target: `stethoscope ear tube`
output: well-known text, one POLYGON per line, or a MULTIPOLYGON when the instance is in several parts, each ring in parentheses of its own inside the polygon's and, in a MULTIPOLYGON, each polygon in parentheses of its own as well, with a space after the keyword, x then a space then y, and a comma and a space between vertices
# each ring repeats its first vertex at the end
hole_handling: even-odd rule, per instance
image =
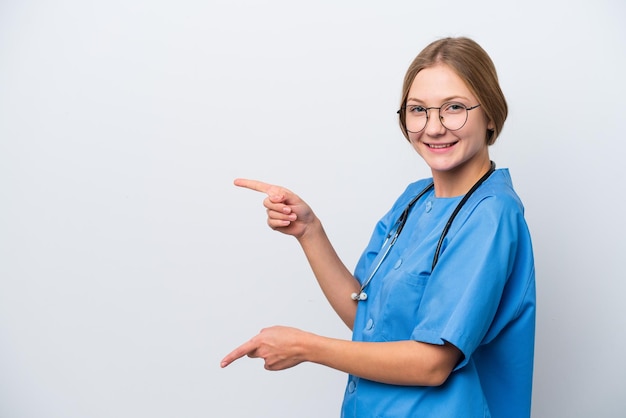
POLYGON ((494 172, 496 167, 494 162, 491 160, 489 171, 483 175, 463 197, 452 213, 445 226, 439 239, 435 252, 431 268, 431 272, 433 271, 438 261, 442 245, 445 238, 451 226, 453 221, 462 208, 470 197, 487 178, 494 172))

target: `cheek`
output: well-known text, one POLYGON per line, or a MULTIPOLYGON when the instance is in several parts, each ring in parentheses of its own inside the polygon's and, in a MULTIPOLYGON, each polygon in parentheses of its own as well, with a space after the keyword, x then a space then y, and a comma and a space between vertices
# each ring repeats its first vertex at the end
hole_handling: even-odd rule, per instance
POLYGON ((468 137, 466 142, 467 142, 470 149, 478 151, 483 149, 484 148, 488 148, 487 136, 485 131, 485 133, 479 133, 475 134, 471 137, 468 137))
POLYGON ((472 147, 487 146, 488 140, 488 124, 484 121, 476 121, 477 123, 470 123, 468 122, 461 130, 457 131, 459 137, 466 140, 464 142, 469 142, 473 144, 472 147))
POLYGON ((420 155, 422 155, 422 150, 421 148, 422 146, 419 140, 420 136, 419 134, 410 134, 409 137, 409 141, 413 149, 420 155))
POLYGON ((408 139, 411 144, 415 147, 418 144, 421 137, 423 133, 416 133, 418 134, 412 133, 408 133, 408 139))

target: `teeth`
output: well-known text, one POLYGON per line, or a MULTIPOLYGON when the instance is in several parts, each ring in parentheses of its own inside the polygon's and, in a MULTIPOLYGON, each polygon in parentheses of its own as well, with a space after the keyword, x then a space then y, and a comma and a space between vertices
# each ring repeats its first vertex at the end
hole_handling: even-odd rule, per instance
POLYGON ((437 145, 433 144, 429 144, 429 145, 430 148, 441 149, 450 147, 454 144, 439 144, 437 145))

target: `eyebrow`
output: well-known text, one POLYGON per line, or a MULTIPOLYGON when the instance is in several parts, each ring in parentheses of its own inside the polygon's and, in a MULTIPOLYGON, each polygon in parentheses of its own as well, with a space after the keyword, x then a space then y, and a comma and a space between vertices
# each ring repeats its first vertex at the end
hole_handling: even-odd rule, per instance
MULTIPOLYGON (((448 97, 443 99, 441 103, 444 103, 455 100, 465 100, 469 101, 471 100, 467 97, 463 96, 450 96, 448 97)), ((421 100, 416 98, 410 97, 408 97, 406 101, 407 103, 411 101, 419 103, 423 103, 425 102, 421 100)))

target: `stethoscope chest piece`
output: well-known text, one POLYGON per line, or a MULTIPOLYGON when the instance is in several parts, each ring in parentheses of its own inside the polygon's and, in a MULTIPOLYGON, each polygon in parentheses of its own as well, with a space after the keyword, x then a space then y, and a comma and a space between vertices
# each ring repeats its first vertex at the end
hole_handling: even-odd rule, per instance
POLYGON ((355 292, 351 294, 351 299, 355 301, 365 301, 367 298, 367 294, 364 292, 362 291, 358 293, 355 292))

